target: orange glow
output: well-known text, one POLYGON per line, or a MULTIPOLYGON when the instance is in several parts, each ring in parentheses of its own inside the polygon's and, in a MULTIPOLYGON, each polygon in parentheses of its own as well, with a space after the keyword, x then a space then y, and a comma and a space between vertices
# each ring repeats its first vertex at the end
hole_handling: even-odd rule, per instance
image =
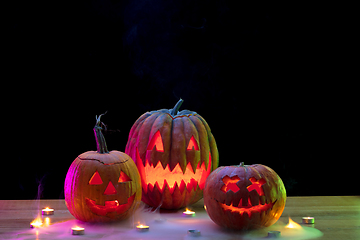
POLYGON ((101 216, 105 216, 106 214, 116 212, 120 214, 126 211, 130 208, 133 203, 135 196, 135 192, 130 198, 129 196, 127 203, 123 204, 119 204, 118 200, 110 201, 105 201, 105 205, 98 205, 95 200, 92 200, 88 198, 85 198, 85 201, 88 208, 94 213, 101 216))
POLYGON ((228 205, 221 203, 219 203, 222 208, 226 211, 228 210, 232 212, 236 212, 242 215, 246 212, 248 214, 249 218, 251 218, 252 212, 257 212, 266 211, 271 208, 274 204, 275 203, 270 203, 262 205, 262 204, 257 205, 253 206, 251 203, 250 198, 248 198, 248 205, 243 207, 242 200, 241 198, 240 201, 237 207, 232 205, 234 204, 232 202, 229 207, 228 205))
POLYGON ((206 170, 204 161, 200 167, 200 161, 196 169, 196 173, 195 174, 189 161, 187 165, 186 169, 184 174, 178 162, 172 172, 171 172, 168 164, 164 170, 160 161, 159 161, 155 167, 146 160, 145 167, 139 157, 138 158, 137 165, 142 178, 143 183, 142 186, 146 194, 148 187, 152 192, 152 190, 156 184, 160 192, 164 192, 165 186, 168 186, 171 194, 174 192, 176 184, 178 186, 181 193, 183 192, 186 186, 188 193, 193 189, 196 190, 197 184, 202 191, 205 185, 205 181, 211 171, 211 156, 209 152, 209 158, 208 169, 206 170))
POLYGON ((249 192, 253 190, 256 190, 259 195, 259 196, 263 196, 264 194, 263 189, 260 187, 267 182, 266 181, 265 179, 256 180, 254 177, 251 177, 249 180, 253 183, 249 186, 247 188, 249 192))
POLYGON ((91 178, 89 182, 90 185, 99 185, 103 183, 103 182, 98 172, 99 171, 96 171, 91 178))
POLYGON ((42 219, 38 216, 37 218, 33 220, 30 224, 30 226, 34 228, 38 228, 42 226, 43 224, 42 219))
POLYGON ((104 195, 112 195, 117 193, 117 192, 114 186, 111 182, 110 180, 109 183, 104 193, 104 195))
POLYGON ((295 222, 289 217, 289 223, 284 227, 287 228, 296 229, 300 229, 302 228, 299 224, 295 222))
POLYGON ((221 190, 225 193, 230 190, 234 192, 235 193, 241 189, 235 184, 241 179, 237 176, 234 176, 230 178, 230 177, 226 175, 226 176, 223 177, 222 180, 224 184, 224 186, 222 186, 221 190))
POLYGON ((190 140, 188 145, 187 150, 192 150, 194 147, 194 150, 199 150, 198 144, 197 143, 193 135, 190 140))
POLYGON ((120 176, 118 182, 127 182, 132 180, 122 171, 121 170, 120 176))
POLYGON ((164 150, 162 138, 160 132, 160 130, 158 130, 154 135, 149 144, 147 150, 153 150, 154 146, 155 146, 157 151, 162 152, 164 152, 164 150))
POLYGON ((49 226, 50 224, 50 218, 48 217, 47 216, 44 220, 44 224, 45 226, 49 226))

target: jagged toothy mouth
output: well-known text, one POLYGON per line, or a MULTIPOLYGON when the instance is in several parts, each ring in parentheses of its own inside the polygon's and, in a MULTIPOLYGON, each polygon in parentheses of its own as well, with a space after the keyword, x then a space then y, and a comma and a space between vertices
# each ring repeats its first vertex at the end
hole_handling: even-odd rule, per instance
POLYGON ((205 181, 211 171, 211 154, 209 154, 209 159, 208 168, 206 169, 204 161, 200 166, 200 162, 197 166, 195 174, 190 162, 187 164, 185 172, 183 172, 179 164, 179 162, 172 171, 168 165, 164 168, 159 160, 156 166, 149 164, 147 158, 144 165, 141 159, 137 149, 137 156, 136 163, 140 173, 142 181, 142 187, 145 192, 150 191, 156 186, 159 191, 163 192, 165 188, 168 188, 171 194, 173 193, 176 186, 178 187, 181 193, 186 189, 189 193, 193 188, 195 191, 198 185, 201 190, 205 187, 205 181))
POLYGON ((101 216, 105 216, 107 214, 112 212, 116 212, 119 214, 123 213, 129 209, 130 209, 135 197, 134 193, 130 198, 129 196, 127 203, 123 204, 119 204, 117 200, 109 201, 105 201, 105 205, 99 205, 95 203, 97 202, 88 198, 85 199, 86 203, 86 204, 92 212, 96 214, 101 216))
POLYGON ((257 212, 268 211, 266 210, 272 209, 277 200, 271 203, 265 203, 263 204, 259 203, 259 205, 254 205, 254 207, 251 203, 250 198, 248 198, 248 204, 247 206, 243 206, 242 202, 242 198, 240 201, 238 205, 239 206, 233 206, 233 203, 229 204, 231 205, 226 205, 228 204, 218 202, 218 203, 222 209, 226 212, 227 211, 233 212, 237 212, 238 214, 242 215, 246 212, 248 215, 250 219, 252 214, 252 213, 257 212))

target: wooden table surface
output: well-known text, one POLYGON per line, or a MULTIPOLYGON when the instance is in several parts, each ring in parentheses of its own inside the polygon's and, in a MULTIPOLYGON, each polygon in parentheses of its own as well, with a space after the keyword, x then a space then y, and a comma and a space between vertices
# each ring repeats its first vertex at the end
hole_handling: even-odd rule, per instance
MULTIPOLYGON (((360 196, 315 196, 313 197, 288 197, 285 209, 279 221, 286 222, 289 216, 296 222, 301 223, 301 218, 305 216, 312 216, 316 218, 315 228, 321 231, 324 235, 316 239, 329 239, 360 240, 360 196)), ((14 233, 29 229, 29 223, 36 217, 38 210, 48 206, 55 209, 55 215, 51 216, 51 224, 58 223, 75 219, 66 208, 64 200, 0 200, 0 239, 9 239, 14 238, 14 233)), ((193 206, 197 213, 203 211, 203 202, 202 200, 193 206)), ((85 236, 81 236, 81 239, 86 239, 85 236)))

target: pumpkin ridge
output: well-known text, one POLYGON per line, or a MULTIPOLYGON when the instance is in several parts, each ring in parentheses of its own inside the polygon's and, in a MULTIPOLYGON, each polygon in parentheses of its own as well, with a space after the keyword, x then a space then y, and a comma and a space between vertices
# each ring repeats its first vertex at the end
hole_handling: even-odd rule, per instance
POLYGON ((139 128, 138 133, 138 135, 135 146, 136 145, 137 145, 141 159, 144 159, 146 155, 147 148, 143 142, 148 142, 150 138, 151 130, 155 121, 163 114, 159 113, 155 113, 144 119, 144 121, 139 128), (142 138, 138 138, 141 134, 142 138))
MULTIPOLYGON (((179 118, 179 119, 172 121, 171 130, 170 149, 168 163, 171 172, 175 169, 177 165, 179 165, 181 169, 183 174, 185 174, 187 166, 186 161, 187 161, 186 156, 185 154, 178 154, 176 146, 173 150, 173 145, 179 145, 183 143, 183 139, 185 138, 185 132, 184 128, 185 128, 182 118, 179 118), (180 141, 178 142, 173 143, 175 142, 174 141, 180 141), (175 130, 174 128, 175 125, 175 130)), ((186 147, 186 143, 185 142, 184 147, 186 147)))
MULTIPOLYGON (((212 151, 215 147, 217 153, 217 147, 215 141, 215 139, 211 131, 211 129, 207 122, 201 115, 196 114, 192 115, 195 117, 196 116, 203 124, 207 133, 209 147, 212 151)), ((213 157, 213 161, 211 167, 212 165, 212 170, 214 170, 218 167, 219 163, 219 160, 218 153, 216 154, 218 155, 213 157)), ((215 156, 215 151, 214 154, 215 156)))

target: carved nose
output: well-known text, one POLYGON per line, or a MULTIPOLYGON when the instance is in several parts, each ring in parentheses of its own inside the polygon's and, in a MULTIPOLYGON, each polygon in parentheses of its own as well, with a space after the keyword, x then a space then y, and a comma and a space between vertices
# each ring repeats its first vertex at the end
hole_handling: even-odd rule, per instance
POLYGON ((104 193, 104 195, 112 195, 117 193, 117 192, 114 186, 110 180, 104 193))

